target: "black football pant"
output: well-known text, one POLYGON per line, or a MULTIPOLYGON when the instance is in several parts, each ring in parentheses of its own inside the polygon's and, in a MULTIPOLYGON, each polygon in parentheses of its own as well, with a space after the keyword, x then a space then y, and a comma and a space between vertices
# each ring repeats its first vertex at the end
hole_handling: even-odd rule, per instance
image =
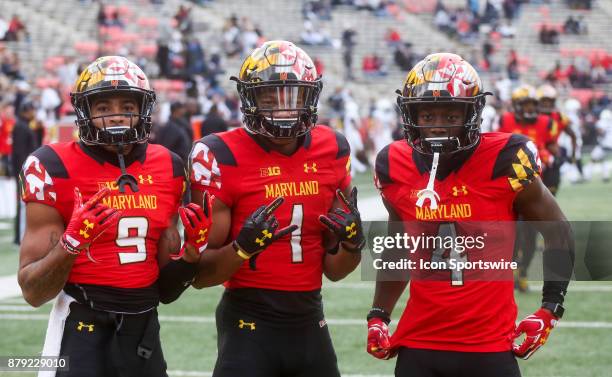
POLYGON ((521 221, 520 217, 516 227, 516 236, 514 252, 514 261, 516 261, 518 265, 519 276, 522 278, 527 278, 527 271, 534 256, 536 250, 537 240, 537 235, 538 233, 532 222, 521 221))
POLYGON ((156 309, 144 313, 132 315, 111 313, 93 310, 83 305, 73 302, 70 306, 70 313, 66 320, 61 345, 60 355, 69 357, 69 371, 57 371, 56 377, 167 377, 166 366, 161 347, 159 335, 159 325, 156 309))
POLYGON ((561 178, 561 174, 560 172, 561 164, 555 163, 552 167, 545 169, 542 174, 542 181, 544 184, 555 197, 560 184, 561 178))
POLYGON ((395 377, 522 377, 517 362, 511 351, 501 352, 466 352, 444 351, 408 348, 400 348, 397 358, 395 377))
POLYGON ((281 327, 274 323, 255 318, 230 307, 223 298, 216 310, 216 323, 218 335, 218 356, 212 377, 340 377, 335 353, 326 322, 305 323, 299 326, 281 327))

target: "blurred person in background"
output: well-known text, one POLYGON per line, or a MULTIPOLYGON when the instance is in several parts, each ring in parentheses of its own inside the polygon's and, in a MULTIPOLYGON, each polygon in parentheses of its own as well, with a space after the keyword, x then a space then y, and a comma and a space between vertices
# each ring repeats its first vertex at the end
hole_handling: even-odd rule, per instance
POLYGON ((156 130, 155 137, 155 142, 165 147, 180 156, 184 163, 186 163, 191 149, 192 139, 188 133, 186 122, 184 117, 185 111, 185 105, 181 102, 175 102, 171 104, 171 114, 167 122, 156 130))
POLYGON ((18 184, 16 204, 15 230, 14 239, 14 244, 20 245, 25 227, 24 219, 26 214, 21 212, 24 208, 20 194, 23 189, 20 184, 19 175, 23 165, 29 155, 41 146, 39 136, 36 131, 37 127, 36 114, 37 108, 35 103, 28 98, 24 98, 21 102, 17 112, 16 121, 12 131, 12 152, 11 156, 12 174, 18 184))
POLYGON ((580 112, 582 107, 579 101, 574 98, 568 98, 563 104, 563 109, 565 113, 570 121, 570 126, 575 136, 576 136, 575 149, 572 149, 574 144, 566 133, 561 134, 559 138, 559 145, 563 146, 569 153, 571 155, 575 156, 575 164, 567 164, 562 167, 568 172, 568 178, 571 183, 581 183, 587 178, 584 173, 583 169, 582 158, 583 134, 582 125, 582 120, 580 112))
POLYGON ((557 96, 557 92, 555 88, 548 84, 539 86, 536 92, 536 98, 538 102, 538 109, 540 113, 550 116, 553 122, 550 132, 551 134, 551 142, 548 147, 551 153, 554 157, 554 161, 547 169, 543 171, 542 178, 543 182, 553 195, 556 195, 561 181, 561 174, 560 169, 566 160, 573 164, 576 160, 576 136, 571 126, 571 122, 569 118, 558 110, 556 106, 557 96), (571 148, 568 155, 568 150, 558 144, 559 137, 563 133, 567 134, 571 141, 571 148))
MULTIPOLYGON (((535 145, 542 163, 542 174, 546 174, 546 170, 553 168, 555 162, 554 147, 555 142, 552 132, 554 121, 549 115, 539 114, 536 89, 530 85, 523 84, 515 89, 512 93, 512 112, 507 112, 501 115, 499 132, 513 133, 527 136, 535 145)), ((518 290, 525 293, 528 289, 527 271, 535 253, 537 232, 532 225, 518 221, 515 248, 515 259, 518 263, 518 270, 515 283, 518 290)))
POLYGON ((223 132, 228 130, 228 126, 227 123, 220 115, 217 108, 217 105, 212 105, 205 119, 202 123, 201 128, 201 136, 204 137, 210 134, 223 132))
POLYGON ((598 143, 591 153, 592 164, 594 169, 598 167, 601 169, 601 177, 604 182, 610 182, 610 170, 612 167, 609 160, 610 152, 612 152, 612 110, 608 109, 604 109, 600 114, 599 118, 596 124, 597 136, 598 143))

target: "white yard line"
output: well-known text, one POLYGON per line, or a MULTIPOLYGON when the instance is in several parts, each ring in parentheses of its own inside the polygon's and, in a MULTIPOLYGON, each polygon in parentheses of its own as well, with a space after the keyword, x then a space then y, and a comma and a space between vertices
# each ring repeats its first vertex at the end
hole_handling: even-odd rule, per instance
POLYGON ((21 296, 21 290, 18 284, 17 279, 17 274, 13 275, 0 277, 0 300, 5 298, 17 296, 21 296))
POLYGON ((4 305, 4 303, 3 303, 1 304, 0 305, 0 311, 17 312, 22 312, 33 311, 37 309, 28 305, 4 305))

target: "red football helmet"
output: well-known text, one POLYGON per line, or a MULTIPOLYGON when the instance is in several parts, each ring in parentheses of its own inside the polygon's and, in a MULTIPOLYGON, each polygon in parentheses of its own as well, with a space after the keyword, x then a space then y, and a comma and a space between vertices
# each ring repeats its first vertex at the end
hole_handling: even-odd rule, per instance
POLYGON ((322 82, 311 59, 302 49, 287 41, 268 41, 256 49, 246 58, 241 67, 239 77, 230 78, 237 82, 237 87, 242 103, 241 110, 243 114, 246 129, 250 132, 273 138, 294 138, 305 134, 316 124, 318 99, 322 88, 322 82))
POLYGON ((485 96, 491 93, 482 92, 482 85, 479 76, 474 68, 460 56, 452 53, 433 53, 417 63, 407 75, 402 91, 398 91, 397 103, 402 114, 405 137, 410 145, 417 151, 424 154, 432 154, 436 152, 448 154, 470 149, 477 145, 480 138, 480 132, 481 114, 485 104, 485 96), (432 126, 418 126, 416 120, 419 107, 424 104, 438 104, 442 106, 452 104, 465 104, 465 117, 462 125, 432 126), (428 128, 447 129, 448 135, 441 137, 425 137, 421 131, 428 128), (453 136, 451 131, 457 127, 463 128, 462 136, 453 136))

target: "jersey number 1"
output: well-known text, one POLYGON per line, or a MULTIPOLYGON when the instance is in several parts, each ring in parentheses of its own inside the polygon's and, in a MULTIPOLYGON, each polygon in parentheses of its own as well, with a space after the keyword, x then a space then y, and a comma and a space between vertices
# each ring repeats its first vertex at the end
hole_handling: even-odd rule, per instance
POLYGON ((290 224, 294 224, 299 227, 291 234, 290 242, 292 263, 303 263, 303 255, 301 241, 301 234, 303 222, 303 204, 294 204, 292 208, 292 213, 291 220, 290 224))

